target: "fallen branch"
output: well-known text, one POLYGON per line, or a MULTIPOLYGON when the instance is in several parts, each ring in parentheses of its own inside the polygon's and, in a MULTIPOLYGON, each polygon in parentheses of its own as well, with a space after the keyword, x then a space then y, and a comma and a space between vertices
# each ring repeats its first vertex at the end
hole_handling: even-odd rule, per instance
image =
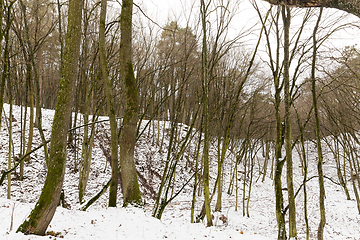
POLYGON ((42 147, 43 147, 45 143, 46 144, 50 142, 50 140, 49 140, 44 143, 40 145, 34 149, 22 156, 18 161, 13 167, 13 168, 10 169, 6 171, 3 170, 2 177, 1 175, 0 182, 0 186, 1 186, 7 174, 8 174, 15 170, 18 165, 25 160, 25 158, 42 147))
POLYGON ((85 204, 79 209, 82 211, 86 211, 88 207, 90 207, 95 201, 101 197, 103 193, 105 193, 111 182, 111 179, 110 179, 97 194, 93 197, 85 204))

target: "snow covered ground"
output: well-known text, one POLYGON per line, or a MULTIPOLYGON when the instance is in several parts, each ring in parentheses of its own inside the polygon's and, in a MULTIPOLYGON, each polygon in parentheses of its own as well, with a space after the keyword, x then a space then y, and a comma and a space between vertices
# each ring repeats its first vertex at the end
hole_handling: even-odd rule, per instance
MULTIPOLYGON (((169 239, 224 239, 255 240, 276 239, 277 229, 275 216, 274 193, 272 181, 268 176, 263 183, 255 172, 249 204, 249 211, 250 217, 243 216, 242 202, 243 198, 243 182, 239 180, 239 196, 238 211, 235 210, 236 199, 234 195, 235 190, 231 196, 226 193, 230 176, 224 175, 223 209, 221 213, 214 213, 214 227, 206 227, 204 223, 190 224, 191 184, 166 208, 161 220, 151 217, 153 202, 151 192, 142 187, 143 193, 147 203, 143 209, 131 208, 107 208, 107 193, 85 212, 78 210, 80 205, 77 200, 77 192, 78 172, 74 171, 76 158, 79 154, 80 145, 68 150, 69 156, 64 185, 65 199, 70 204, 71 210, 59 207, 48 229, 49 235, 42 237, 15 233, 16 229, 29 214, 39 196, 45 178, 46 172, 42 149, 32 155, 31 163, 25 165, 25 178, 23 182, 13 178, 11 200, 6 200, 6 182, 0 188, 0 239, 17 239, 21 240, 34 239, 132 239, 136 240, 169 239)), ((326 211, 327 223, 325 228, 324 239, 345 240, 360 240, 360 216, 357 210, 351 183, 348 184, 352 200, 347 200, 341 187, 326 179, 326 211)), ((166 158, 168 142, 167 138, 169 123, 160 122, 160 124, 151 125, 150 131, 146 130, 138 142, 136 150, 137 165, 149 185, 153 186, 157 192, 158 181, 156 174, 162 173, 162 168, 166 158), (158 148, 149 137, 157 127, 166 128, 164 142, 163 151, 159 152, 158 148)), ((103 152, 106 139, 103 135, 95 138, 95 145, 93 151, 92 168, 85 198, 87 200, 96 193, 110 177, 110 167, 103 152)), ((318 182, 316 177, 307 183, 308 199, 308 212, 311 235, 309 239, 316 239, 316 232, 319 221, 318 196, 318 182)), ((0 170, 5 169, 7 165, 8 139, 8 129, 3 118, 0 134, 0 170)), ((296 200, 297 208, 297 228, 300 239, 305 239, 305 231, 303 194, 301 190, 296 200)), ((185 165, 186 160, 192 158, 196 143, 194 142, 186 153, 177 171, 178 183, 175 190, 190 176, 185 165)), ((17 121, 13 125, 13 142, 15 149, 15 155, 19 153, 20 139, 20 107, 14 107, 14 117, 17 121)), ((326 176, 337 182, 335 164, 329 151, 325 149, 325 159, 324 168, 326 176)), ((308 177, 316 176, 316 161, 315 146, 309 143, 309 172, 308 177)), ((300 186, 303 178, 297 154, 294 150, 294 168, 295 190, 300 186)), ((43 126, 47 138, 50 137, 52 110, 43 110, 43 126)), ((212 167, 211 190, 214 183, 216 169, 217 151, 212 145, 211 154, 212 167)), ((108 128, 108 123, 103 123, 98 126, 98 133, 104 133, 108 128)), ((41 140, 36 130, 33 147, 39 146, 41 140)), ((200 196, 196 206, 196 215, 201 211, 202 201, 200 196)), ((182 125, 181 132, 182 138, 186 133, 187 127, 182 125)), ((5 104, 5 112, 7 117, 9 112, 9 106, 5 104)), ((81 140, 82 133, 80 129, 76 134, 81 140)), ((246 203, 249 186, 246 184, 246 203)), ((119 193, 119 206, 121 206, 121 193, 119 193)), ((229 155, 229 163, 233 156, 229 155)))

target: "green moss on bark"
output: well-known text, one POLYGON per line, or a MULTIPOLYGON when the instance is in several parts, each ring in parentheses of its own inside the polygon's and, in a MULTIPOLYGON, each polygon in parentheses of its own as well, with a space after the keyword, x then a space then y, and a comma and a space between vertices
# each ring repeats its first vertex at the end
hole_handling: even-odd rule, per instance
POLYGON ((136 79, 135 79, 132 62, 132 14, 133 0, 123 0, 120 20, 121 32, 120 55, 121 65, 120 70, 125 96, 124 103, 125 101, 125 111, 122 132, 120 142, 120 160, 124 199, 124 207, 129 204, 141 206, 142 203, 135 165, 134 156, 134 151, 136 140, 136 132, 138 117, 138 103, 136 79))

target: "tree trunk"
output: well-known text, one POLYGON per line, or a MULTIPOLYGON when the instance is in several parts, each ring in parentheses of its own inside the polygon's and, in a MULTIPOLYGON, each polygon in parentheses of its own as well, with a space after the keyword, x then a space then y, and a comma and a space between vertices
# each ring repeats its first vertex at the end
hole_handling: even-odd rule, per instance
MULTIPOLYGON (((198 183, 198 174, 199 173, 195 174, 194 181, 193 192, 191 208, 191 223, 194 223, 194 216, 196 197, 196 190, 198 183)), ((198 169, 199 163, 199 159, 201 144, 202 134, 202 119, 201 121, 200 130, 198 136, 199 136, 197 148, 195 158, 195 171, 199 170, 198 169)))
MULTIPOLYGON (((28 89, 27 87, 28 95, 28 100, 30 109, 29 126, 28 140, 26 153, 28 153, 31 151, 32 147, 33 140, 34 124, 34 100, 33 85, 31 77, 31 67, 30 63, 27 63, 26 65, 27 77, 27 81, 28 89)), ((26 160, 26 161, 30 161, 30 155, 29 155, 26 160)), ((25 49, 23 52, 24 52, 25 55, 25 49)))
POLYGON ((71 112, 72 98, 75 83, 75 79, 79 54, 81 34, 81 25, 83 2, 82 0, 69 0, 68 23, 65 52, 62 72, 55 112, 51 136, 50 155, 47 174, 44 186, 42 192, 38 201, 31 213, 28 219, 23 222, 17 230, 27 234, 31 234, 44 235, 47 228, 54 215, 57 206, 59 202, 64 178, 66 158, 67 134, 69 126, 69 121, 71 112))
POLYGON ((110 121, 111 137, 111 160, 112 174, 110 187, 109 200, 109 207, 115 207, 117 198, 118 178, 118 141, 116 116, 115 115, 114 99, 111 82, 108 75, 108 69, 106 60, 105 39, 105 26, 106 16, 107 0, 101 0, 101 8, 99 30, 99 51, 101 64, 101 68, 105 90, 106 97, 107 103, 107 110, 110 121))
MULTIPOLYGON (((8 128, 9 138, 8 157, 8 167, 9 171, 11 169, 12 155, 12 133, 13 133, 12 129, 13 121, 12 123, 13 107, 13 101, 12 86, 9 74, 9 70, 5 73, 7 76, 8 81, 9 101, 10 106, 9 113, 9 123, 8 128)), ((11 197, 11 173, 8 173, 7 178, 8 182, 7 191, 7 199, 10 199, 11 197)), ((9 67, 10 69, 10 61, 8 61, 9 67)))
MULTIPOLYGON (((0 130, 1 128, 2 114, 4 98, 4 94, 5 80, 2 78, 1 77, 0 84, 0 130)), ((0 49, 2 49, 3 31, 3 0, 0 0, 0 49)))
POLYGON ((289 39, 290 21, 291 17, 290 12, 290 8, 283 6, 282 9, 282 13, 284 24, 284 90, 285 112, 285 138, 286 158, 287 180, 288 195, 289 207, 289 238, 297 238, 296 221, 295 199, 294 195, 293 182, 293 174, 292 151, 291 128, 291 115, 290 111, 291 107, 290 85, 289 70, 289 49, 290 43, 289 39))
MULTIPOLYGON (((92 153, 92 148, 94 137, 94 130, 93 132, 94 125, 91 126, 91 132, 89 137, 89 126, 85 125, 87 126, 84 126, 84 133, 82 147, 80 164, 79 177, 79 183, 78 187, 79 191, 79 200, 80 204, 82 204, 84 200, 83 199, 85 192, 89 176, 91 163, 92 153)), ((85 99, 85 112, 83 118, 84 116, 84 124, 88 124, 89 122, 89 111, 90 107, 88 103, 89 103, 89 99, 85 99)))
POLYGON ((202 75, 203 81, 203 111, 204 143, 203 154, 204 158, 203 175, 204 191, 204 195, 205 203, 204 201, 205 210, 207 221, 207 226, 213 226, 212 220, 210 204, 209 189, 209 146, 210 142, 209 129, 209 125, 208 102, 208 93, 209 89, 208 76, 207 51, 207 43, 206 32, 207 34, 206 21, 207 11, 208 5, 205 5, 204 0, 201 0, 201 15, 203 36, 202 51, 202 67, 203 77, 202 75))
POLYGON ((317 45, 316 34, 318 28, 322 13, 322 7, 320 13, 313 32, 313 51, 312 68, 311 72, 312 86, 312 97, 314 109, 315 123, 316 137, 316 141, 318 156, 318 165, 319 185, 320 191, 319 195, 320 213, 320 221, 318 229, 317 238, 319 240, 323 240, 323 233, 326 221, 325 212, 325 194, 324 179, 322 166, 323 164, 323 159, 321 143, 320 129, 319 114, 317 103, 316 88, 315 83, 316 79, 315 78, 317 45))
POLYGON ((134 151, 136 140, 138 113, 138 100, 136 79, 135 79, 132 62, 132 16, 133 0, 123 0, 120 21, 121 34, 120 53, 120 69, 121 79, 123 83, 123 87, 125 108, 122 132, 121 131, 120 148, 120 159, 122 183, 123 185, 124 206, 131 204, 141 206, 142 204, 141 193, 139 187, 135 165, 134 151))

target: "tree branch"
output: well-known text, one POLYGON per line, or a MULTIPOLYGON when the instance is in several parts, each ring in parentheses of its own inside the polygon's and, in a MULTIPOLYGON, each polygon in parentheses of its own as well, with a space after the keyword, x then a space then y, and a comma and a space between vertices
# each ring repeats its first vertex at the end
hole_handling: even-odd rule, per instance
POLYGON ((346 12, 350 13, 360 18, 360 2, 357 0, 264 0, 267 2, 274 5, 285 5, 291 7, 298 7, 302 8, 313 7, 318 7, 333 8, 345 11, 346 12))

